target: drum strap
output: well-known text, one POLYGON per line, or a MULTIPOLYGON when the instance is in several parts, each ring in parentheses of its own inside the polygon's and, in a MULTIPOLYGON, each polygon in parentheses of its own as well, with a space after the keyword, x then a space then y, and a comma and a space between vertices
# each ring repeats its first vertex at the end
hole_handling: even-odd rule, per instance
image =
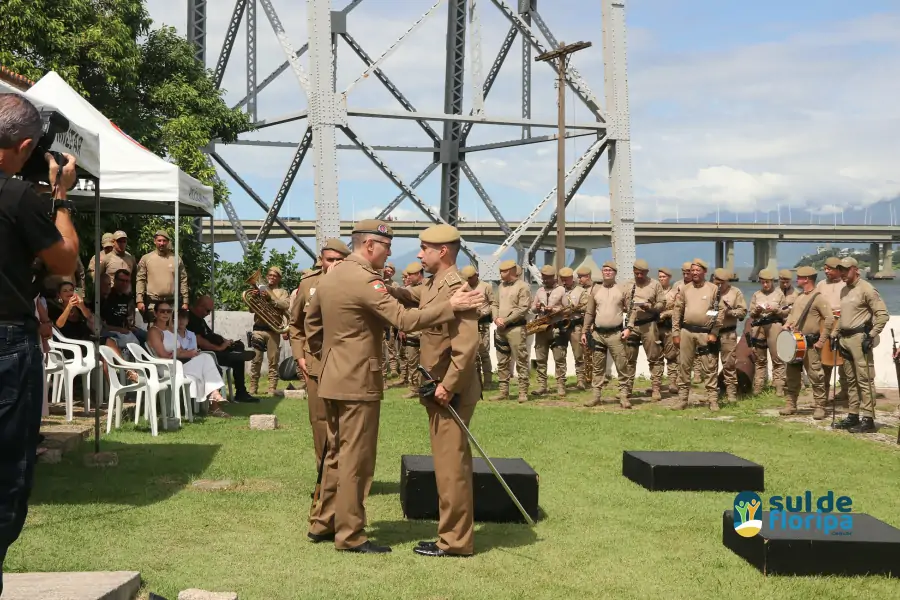
POLYGON ((814 292, 810 298, 803 311, 801 314, 796 326, 797 330, 802 332, 802 328, 816 298, 819 294, 819 292, 814 292))

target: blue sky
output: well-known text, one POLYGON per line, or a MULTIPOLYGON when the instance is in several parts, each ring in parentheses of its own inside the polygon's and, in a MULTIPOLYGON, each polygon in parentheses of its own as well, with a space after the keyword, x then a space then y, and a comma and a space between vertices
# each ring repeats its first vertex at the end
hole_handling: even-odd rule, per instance
MULTIPOLYGON (((859 206, 900 195, 895 141, 900 133, 900 109, 896 100, 900 85, 900 5, 896 2, 792 1, 633 0, 628 3, 629 87, 631 106, 634 184, 638 219, 649 220, 714 212, 768 210, 777 204, 829 214, 846 206, 859 206)), ((550 191, 555 181, 555 143, 469 155, 470 165, 508 219, 522 218, 550 191)), ((442 111, 445 10, 443 5, 383 63, 384 70, 420 110, 442 111)), ((598 97, 603 98, 600 2, 593 0, 542 0, 537 7, 559 40, 592 40, 594 47, 579 54, 574 62, 598 97)), ((431 0, 365 0, 348 18, 348 28, 372 56, 378 56, 432 4, 431 0)), ((357 151, 343 151, 339 161, 341 213, 344 218, 372 216, 398 193, 395 187, 357 151)), ((266 200, 273 199, 292 155, 292 149, 231 147, 219 151, 266 200)), ((351 119, 351 124, 369 144, 426 145, 427 137, 411 122, 351 119)), ((608 217, 608 187, 605 162, 601 160, 570 207, 569 218, 589 220, 608 217)), ((287 71, 259 97, 261 119, 304 109, 307 103, 295 78, 287 71)), ((518 40, 485 106, 489 115, 518 116, 518 40)), ((482 2, 484 69, 489 66, 509 25, 491 2, 482 2)), ((533 116, 553 121, 556 108, 552 74, 545 65, 534 65, 533 116)), ((311 169, 308 163, 300 171, 282 214, 313 218, 311 169)), ((294 47, 302 45, 306 35, 306 3, 273 0, 294 47)), ((259 72, 263 77, 284 60, 284 55, 259 8, 259 72)), ((373 77, 354 87, 349 102, 357 107, 400 109, 373 77)), ((208 64, 214 65, 233 2, 210 1, 208 64)), ((186 0, 148 0, 153 20, 185 30, 186 0)), ((231 103, 243 95, 244 33, 241 29, 224 82, 231 103)), ((408 183, 428 163, 428 154, 383 153, 383 157, 408 183)), ((338 51, 339 90, 362 73, 363 65, 345 46, 338 51)), ((470 144, 518 138, 518 129, 481 126, 474 128, 470 144)), ((487 219, 487 212, 467 182, 462 185, 461 211, 467 218, 487 219)), ((259 139, 299 141, 303 125, 293 124, 258 132, 259 139)), ((242 218, 262 218, 263 212, 234 185, 233 200, 242 218)), ((436 171, 418 191, 429 205, 439 204, 439 178, 436 171)), ((568 164, 589 147, 589 137, 567 142, 568 164)), ((568 117, 588 121, 588 110, 568 94, 568 117)), ((395 214, 399 218, 422 217, 412 204, 406 201, 395 214)), ((237 256, 235 247, 218 250, 228 259, 237 256)), ((471 89, 466 89, 466 109, 471 107, 471 89)), ((280 250, 291 246, 287 241, 275 241, 280 250)))

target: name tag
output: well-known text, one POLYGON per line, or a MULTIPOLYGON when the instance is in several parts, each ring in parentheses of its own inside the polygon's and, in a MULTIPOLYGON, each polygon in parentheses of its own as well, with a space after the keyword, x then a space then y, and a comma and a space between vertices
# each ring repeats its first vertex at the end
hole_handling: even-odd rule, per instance
POLYGON ((709 310, 706 312, 706 316, 712 317, 716 317, 719 313, 719 311, 715 310, 709 310))

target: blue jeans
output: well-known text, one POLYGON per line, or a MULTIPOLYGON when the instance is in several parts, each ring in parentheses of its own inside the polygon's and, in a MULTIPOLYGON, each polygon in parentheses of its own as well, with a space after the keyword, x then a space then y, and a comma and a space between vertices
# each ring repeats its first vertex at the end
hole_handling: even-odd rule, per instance
POLYGON ((27 327, 23 325, 0 324, 0 594, 2 594, 2 568, 9 546, 17 540, 26 521, 28 500, 32 488, 42 410, 43 376, 42 351, 36 327, 27 327))

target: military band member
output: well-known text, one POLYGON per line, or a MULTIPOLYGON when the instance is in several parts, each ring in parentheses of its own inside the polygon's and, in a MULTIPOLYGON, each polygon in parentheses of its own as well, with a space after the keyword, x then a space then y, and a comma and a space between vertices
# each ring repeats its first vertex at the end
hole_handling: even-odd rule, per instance
MULTIPOLYGON (((268 392, 270 396, 276 394, 279 375, 278 368, 280 360, 281 334, 275 331, 258 315, 254 315, 254 320, 252 336, 252 346, 255 351, 255 356, 251 363, 249 392, 252 396, 257 393, 264 353, 268 355, 268 392)), ((282 272, 279 266, 273 266, 268 269, 266 276, 268 286, 268 290, 251 290, 251 294, 268 298, 271 303, 279 314, 289 315, 290 303, 289 293, 280 287, 282 276, 282 272)))
POLYGON ((622 408, 631 408, 628 392, 623 374, 627 371, 627 360, 624 339, 629 333, 623 326, 623 316, 627 307, 627 298, 622 287, 616 283, 617 266, 613 261, 606 261, 602 267, 602 284, 593 287, 587 302, 582 342, 585 346, 590 342, 592 346, 593 373, 592 386, 592 399, 584 404, 589 407, 597 406, 602 403, 602 391, 607 381, 607 354, 611 355, 616 368, 620 390, 618 397, 622 408))
POLYGON ((321 369, 321 364, 316 356, 309 352, 304 321, 307 307, 315 294, 322 277, 334 266, 346 258, 351 251, 341 239, 327 239, 322 248, 317 266, 302 277, 295 300, 291 305, 290 336, 292 354, 298 364, 298 368, 307 384, 307 399, 309 419, 312 430, 316 462, 316 469, 320 463, 327 435, 327 422, 324 401, 319 397, 318 386, 321 369))
POLYGON ((801 373, 805 370, 813 391, 814 403, 814 419, 821 420, 825 415, 826 390, 820 352, 833 327, 833 314, 828 300, 814 289, 818 272, 812 267, 804 266, 797 269, 797 292, 784 328, 804 334, 806 345, 806 351, 802 364, 787 363, 786 368, 786 405, 779 412, 783 415, 791 415, 796 413, 798 399, 801 388, 801 373))
MULTIPOLYGON (((788 314, 794 302, 801 292, 793 286, 793 275, 790 269, 783 269, 778 272, 779 280, 779 286, 785 299, 784 306, 788 307, 787 312, 788 314)), ((785 318, 788 316, 785 313, 785 318)))
POLYGON ((747 315, 747 303, 740 289, 729 284, 734 274, 727 270, 719 268, 714 271, 714 283, 719 289, 719 304, 718 309, 723 315, 721 327, 719 331, 718 342, 719 351, 717 357, 721 362, 727 400, 731 402, 737 401, 737 391, 738 381, 736 365, 736 350, 738 342, 737 329, 739 321, 743 321, 747 315))
POLYGON ((765 386, 768 369, 768 358, 772 359, 772 378, 776 393, 780 397, 784 395, 785 373, 785 365, 776 352, 777 337, 781 330, 786 315, 784 295, 780 288, 774 285, 775 272, 766 268, 758 273, 761 290, 755 292, 751 298, 749 313, 752 328, 750 342, 754 349, 754 372, 753 395, 760 394, 765 386))
MULTIPOLYGON (((846 285, 842 279, 840 267, 840 257, 829 257, 824 263, 825 279, 817 284, 816 291, 820 292, 830 303, 835 320, 839 317, 841 305, 841 293, 846 285)), ((841 368, 837 368, 841 390, 835 401, 843 403, 848 402, 848 386, 845 371, 841 368)), ((833 379, 832 366, 823 365, 827 399, 833 379)))
POLYGON ((305 328, 309 352, 322 362, 318 393, 325 403, 328 426, 328 443, 321 485, 320 508, 310 520, 308 536, 313 542, 334 541, 335 549, 363 553, 386 553, 390 547, 374 545, 365 534, 366 517, 365 502, 371 486, 376 461, 380 408, 383 392, 382 358, 384 329, 386 324, 404 331, 414 331, 454 321, 454 311, 472 311, 484 301, 478 292, 457 292, 448 300, 434 301, 422 309, 406 309, 388 291, 380 271, 391 250, 392 230, 383 221, 365 220, 356 224, 352 234, 353 252, 321 278, 306 310, 305 328))
POLYGON ((509 396, 509 388, 513 364, 516 368, 518 380, 518 399, 520 403, 527 401, 529 384, 529 358, 527 346, 527 338, 524 328, 531 303, 531 294, 528 285, 520 279, 517 265, 513 260, 506 260, 499 265, 501 283, 492 305, 492 315, 496 328, 494 334, 494 344, 497 355, 499 391, 494 400, 506 400, 509 396))
MULTIPOLYGON (((560 348, 560 344, 556 342, 557 329, 552 326, 543 331, 535 333, 534 340, 534 346, 538 389, 532 393, 536 396, 541 396, 547 393, 548 383, 547 364, 551 351, 554 359, 558 395, 565 396, 565 390, 566 352, 565 347, 560 348)), ((556 268, 550 265, 546 265, 541 268, 543 286, 537 290, 531 308, 536 317, 542 317, 559 312, 563 308, 564 288, 558 284, 556 268)))
POLYGON ((669 393, 678 394, 677 380, 678 374, 678 355, 679 351, 672 341, 672 313, 674 309, 677 291, 671 283, 672 272, 669 268, 663 267, 658 270, 658 280, 664 292, 665 302, 665 308, 660 314, 660 319, 657 325, 659 333, 663 357, 666 364, 666 376, 669 386, 669 393))
MULTIPOLYGON (((154 242, 156 250, 143 256, 137 266, 136 289, 136 307, 147 323, 152 322, 154 309, 156 304, 163 301, 170 303, 174 302, 174 254, 170 247, 170 238, 168 232, 159 229, 154 236, 154 242)), ((179 256, 179 298, 182 310, 187 311, 189 290, 186 270, 183 262, 179 256)))
POLYGON ((560 342, 564 344, 562 348, 563 359, 566 360, 566 347, 571 345, 575 366, 577 389, 582 391, 586 389, 586 382, 584 374, 584 348, 581 344, 581 338, 583 331, 583 324, 589 292, 580 285, 575 284, 574 273, 572 269, 565 267, 559 271, 560 280, 565 292, 563 306, 569 308, 573 311, 566 329, 561 331, 560 342))
MULTIPOLYGON (((401 372, 405 372, 410 391, 403 397, 409 399, 419 397, 419 389, 421 385, 421 378, 417 368, 420 363, 420 352, 421 336, 420 332, 400 332, 398 336, 402 352, 397 354, 406 362, 401 362, 401 372)), ((405 271, 407 284, 405 289, 415 288, 422 285, 424 280, 423 267, 419 261, 408 265, 405 271)), ((403 289, 405 288, 391 288, 395 289, 403 289)))
POLYGON ((674 290, 675 289, 676 293, 681 291, 686 285, 690 285, 692 282, 691 262, 684 262, 681 267, 682 275, 682 279, 673 285, 674 290))
MULTIPOLYGON (((593 378, 593 363, 591 345, 582 345, 583 359, 583 376, 586 388, 591 385, 593 378)), ((587 294, 585 298, 585 308, 587 299, 590 295, 591 291, 596 284, 592 279, 592 270, 587 266, 583 265, 576 270, 579 286, 587 290, 587 294)), ((585 331, 582 324, 582 333, 586 332, 585 331)), ((573 342, 573 349, 575 345, 573 342)))
POLYGON ((494 295, 493 286, 488 282, 480 281, 477 269, 472 265, 466 265, 460 272, 461 276, 468 281, 470 289, 481 291, 485 298, 485 304, 478 309, 478 330, 480 339, 476 364, 478 375, 482 383, 482 390, 490 389, 492 382, 492 368, 490 354, 490 339, 492 316, 492 305, 494 301, 494 295))
POLYGON ((649 268, 647 261, 638 258, 633 265, 634 282, 626 290, 628 297, 626 326, 630 335, 625 338, 626 370, 620 377, 625 379, 625 385, 629 398, 632 394, 637 362, 640 347, 644 348, 650 370, 652 387, 651 396, 653 401, 661 401, 661 389, 663 370, 662 348, 659 343, 659 333, 657 326, 660 314, 665 309, 665 295, 660 283, 648 276, 649 268))
POLYGON ((706 280, 707 264, 701 259, 694 259, 691 264, 692 283, 683 287, 678 297, 673 314, 673 342, 680 348, 679 360, 680 370, 678 403, 672 408, 683 409, 688 406, 691 383, 691 373, 696 360, 700 366, 697 370, 703 380, 707 402, 711 411, 718 411, 718 357, 716 345, 723 318, 722 312, 717 310, 719 290, 716 285, 706 280))
POLYGON ((890 318, 885 303, 876 289, 866 281, 861 279, 856 258, 842 258, 839 268, 846 286, 841 293, 841 307, 838 322, 839 346, 844 357, 843 369, 848 383, 849 408, 847 417, 836 423, 834 427, 856 433, 866 433, 875 432, 874 417, 875 407, 874 370, 872 350, 876 338, 880 335, 890 318))

